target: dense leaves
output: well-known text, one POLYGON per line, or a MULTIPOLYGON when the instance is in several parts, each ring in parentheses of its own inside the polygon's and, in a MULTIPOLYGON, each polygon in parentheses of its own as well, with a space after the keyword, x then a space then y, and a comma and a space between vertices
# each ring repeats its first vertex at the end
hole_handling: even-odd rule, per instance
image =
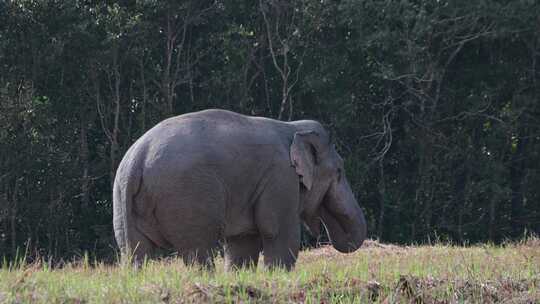
POLYGON ((346 159, 347 175, 367 215, 370 234, 385 241, 420 242, 438 238, 462 242, 498 241, 540 231, 540 70, 540 7, 536 1, 374 1, 277 1, 96 1, 12 0, 0 2, 0 255, 12 257, 22 248, 57 257, 68 257, 89 251, 102 258, 115 255, 111 221, 111 187, 117 165, 124 152, 140 135, 165 117, 212 107, 288 120, 310 118, 320 120, 332 131, 337 147, 346 159))

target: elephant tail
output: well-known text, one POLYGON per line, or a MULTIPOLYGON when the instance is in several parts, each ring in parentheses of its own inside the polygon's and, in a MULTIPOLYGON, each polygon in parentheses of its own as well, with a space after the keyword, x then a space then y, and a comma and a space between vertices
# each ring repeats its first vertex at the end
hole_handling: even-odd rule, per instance
POLYGON ((116 173, 113 189, 113 226, 116 240, 123 257, 130 257, 135 249, 130 247, 134 246, 132 241, 135 233, 135 222, 133 216, 134 201, 141 188, 142 184, 144 153, 134 145, 128 151, 120 163, 116 173))

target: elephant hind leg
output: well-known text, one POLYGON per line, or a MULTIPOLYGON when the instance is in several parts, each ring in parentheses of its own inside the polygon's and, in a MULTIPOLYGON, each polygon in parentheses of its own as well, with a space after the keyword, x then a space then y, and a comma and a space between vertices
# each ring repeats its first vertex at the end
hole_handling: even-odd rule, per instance
POLYGON ((201 267, 208 270, 214 270, 215 266, 213 258, 214 258, 214 251, 210 249, 205 250, 196 250, 182 253, 181 256, 185 264, 189 266, 196 266, 201 267))
POLYGON ((131 233, 129 242, 128 247, 130 251, 122 253, 122 258, 132 262, 137 266, 141 266, 145 259, 150 259, 154 257, 157 248, 153 242, 142 233, 135 228, 131 233))
POLYGON ((225 249, 225 269, 230 270, 248 267, 252 267, 256 268, 258 263, 259 255, 262 249, 262 244, 259 235, 243 235, 245 236, 231 237, 226 239, 225 249))

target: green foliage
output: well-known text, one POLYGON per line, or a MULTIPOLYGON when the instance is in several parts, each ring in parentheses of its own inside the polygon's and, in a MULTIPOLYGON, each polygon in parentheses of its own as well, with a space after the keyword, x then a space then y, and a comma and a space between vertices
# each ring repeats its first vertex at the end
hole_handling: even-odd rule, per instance
POLYGON ((0 255, 13 259, 19 248, 60 258, 76 256, 87 250, 97 257, 111 259, 114 255, 111 221, 111 185, 116 167, 126 149, 143 133, 165 117, 211 107, 225 108, 248 114, 295 119, 313 118, 321 121, 331 130, 337 147, 346 160, 348 178, 368 218, 370 234, 383 240, 406 243, 424 242, 437 237, 461 242, 500 241, 540 230, 540 142, 539 101, 540 6, 534 1, 349 1, 104 1, 13 0, 0 3, 0 255))

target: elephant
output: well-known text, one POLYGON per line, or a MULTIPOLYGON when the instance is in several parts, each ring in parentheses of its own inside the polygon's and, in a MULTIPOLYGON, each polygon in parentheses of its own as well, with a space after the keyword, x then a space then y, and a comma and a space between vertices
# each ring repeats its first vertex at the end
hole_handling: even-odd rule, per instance
POLYGON ((220 109, 208 109, 165 119, 142 135, 126 152, 117 169, 113 189, 113 224, 116 240, 122 255, 139 262, 147 258, 151 258, 164 249, 173 250, 187 263, 199 264, 213 268, 216 250, 222 250, 226 270, 257 265, 259 254, 263 252, 265 268, 282 267, 289 270, 294 267, 299 252, 302 222, 313 236, 321 234, 321 226, 325 227, 333 247, 343 253, 353 252, 361 246, 367 234, 366 220, 345 176, 344 162, 331 142, 329 134, 319 122, 312 120, 286 122, 262 117, 248 116, 220 109))

